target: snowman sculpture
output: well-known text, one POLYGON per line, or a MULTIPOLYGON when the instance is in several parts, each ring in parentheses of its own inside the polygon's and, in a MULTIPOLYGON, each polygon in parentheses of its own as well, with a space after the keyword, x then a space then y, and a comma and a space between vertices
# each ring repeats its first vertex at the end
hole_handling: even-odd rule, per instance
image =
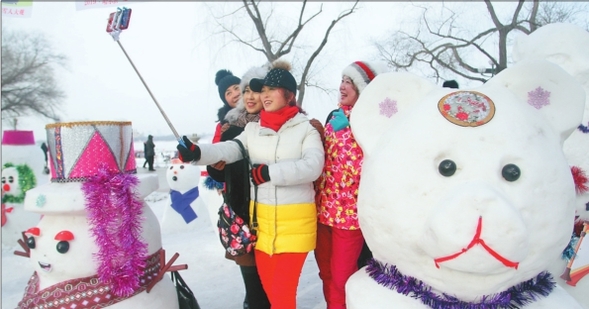
POLYGON ((17 246, 22 234, 27 228, 36 224, 41 217, 37 214, 25 211, 23 205, 25 193, 36 186, 44 184, 49 181, 49 176, 44 173, 45 162, 43 152, 35 143, 33 131, 11 130, 5 130, 3 133, 2 144, 2 188, 4 195, 2 202, 2 248, 13 248, 17 246))
POLYGON ((162 232, 171 232, 194 231, 210 226, 208 215, 204 215, 207 211, 205 204, 200 196, 199 186, 201 178, 201 170, 200 166, 184 163, 177 159, 173 159, 166 173, 166 179, 170 189, 170 195, 171 205, 165 209, 161 222, 162 232))
POLYGON ((455 90, 440 87, 411 73, 388 73, 379 75, 366 87, 352 111, 350 123, 354 135, 365 155, 359 189, 358 216, 364 237, 374 256, 367 266, 354 273, 346 283, 347 309, 390 308, 413 309, 457 309, 462 308, 527 309, 582 308, 574 298, 557 285, 547 269, 568 243, 575 213, 575 184, 567 161, 562 151, 562 144, 580 122, 585 98, 582 86, 557 65, 544 60, 521 62, 503 71, 478 88, 455 90))
POLYGON ((589 51, 589 32, 581 27, 572 24, 560 23, 554 23, 542 27, 527 36, 520 36, 515 42, 512 55, 516 61, 531 59, 545 59, 558 65, 580 82, 584 89, 586 98, 582 121, 578 125, 569 138, 564 141, 563 150, 575 177, 577 198, 576 209, 577 213, 576 224, 571 240, 570 246, 565 251, 562 257, 552 264, 551 270, 561 285, 588 309, 589 307, 589 276, 585 276, 589 273, 589 238, 581 239, 583 229, 587 230, 589 222, 589 51))
POLYGON ((44 215, 39 223, 26 230, 26 250, 34 270, 18 308, 113 308, 178 308, 178 298, 173 284, 165 274, 170 265, 165 263, 158 220, 143 199, 158 188, 158 176, 147 174, 137 175, 133 144, 131 122, 95 121, 50 124, 46 126, 51 168, 51 183, 28 190, 25 200, 25 210, 44 215))

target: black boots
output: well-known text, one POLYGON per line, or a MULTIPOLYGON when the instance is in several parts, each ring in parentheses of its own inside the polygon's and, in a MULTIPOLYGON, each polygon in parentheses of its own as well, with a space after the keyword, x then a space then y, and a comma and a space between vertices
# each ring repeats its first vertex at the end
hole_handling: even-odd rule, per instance
POLYGON ((270 304, 266 294, 262 286, 257 270, 256 266, 240 266, 240 268, 244 282, 246 290, 246 297, 243 308, 246 309, 270 309, 270 304))

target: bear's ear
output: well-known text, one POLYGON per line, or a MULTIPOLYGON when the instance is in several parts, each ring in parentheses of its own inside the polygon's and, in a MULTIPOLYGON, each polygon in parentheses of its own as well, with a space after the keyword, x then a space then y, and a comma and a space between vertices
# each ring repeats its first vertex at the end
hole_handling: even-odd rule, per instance
POLYGON ((413 104, 417 102, 431 91, 437 87, 436 85, 427 80, 410 73, 402 72, 391 72, 377 75, 367 86, 362 92, 351 113, 350 118, 350 125, 355 138, 362 149, 364 153, 369 153, 378 142, 382 134, 386 134, 388 130, 387 127, 397 118, 396 115, 406 110, 413 104))
POLYGON ((524 60, 503 71, 486 83, 490 85, 496 85, 507 88, 518 97, 519 101, 542 113, 556 132, 560 134, 561 144, 569 136, 582 121, 585 101, 585 91, 578 81, 557 65, 545 60, 524 60))

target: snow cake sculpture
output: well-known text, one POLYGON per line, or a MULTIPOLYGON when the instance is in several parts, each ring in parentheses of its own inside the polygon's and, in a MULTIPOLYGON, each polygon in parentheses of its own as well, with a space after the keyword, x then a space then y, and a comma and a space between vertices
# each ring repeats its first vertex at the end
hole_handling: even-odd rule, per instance
POLYGON ((158 220, 143 199, 158 187, 157 175, 146 174, 136 175, 136 167, 131 122, 98 121, 94 122, 75 122, 50 124, 46 126, 51 170, 51 183, 28 190, 25 200, 25 210, 44 215, 39 223, 27 229, 25 252, 15 252, 29 257, 35 271, 17 308, 147 308, 151 309, 178 308, 178 301, 175 289, 170 279, 161 280, 170 263, 164 265, 165 261, 158 220))
POLYGON ((582 121, 578 124, 577 128, 564 143, 563 151, 576 176, 577 192, 577 221, 570 245, 563 256, 557 262, 553 263, 551 268, 556 276, 563 274, 557 281, 562 286, 587 308, 589 308, 589 249, 589 238, 581 239, 581 232, 584 228, 583 223, 589 221, 589 51, 589 32, 582 28, 573 24, 556 23, 543 26, 528 36, 521 36, 516 40, 512 54, 516 61, 528 59, 545 59, 558 65, 574 77, 584 86, 586 98, 582 121), (573 255, 576 248, 578 248, 577 254, 573 255))
POLYGON ((575 300, 554 282, 547 270, 549 265, 568 243, 574 215, 575 189, 570 169, 562 151, 562 143, 579 124, 584 101, 583 89, 573 78, 557 66, 546 61, 522 62, 503 71, 481 87, 456 91, 439 87, 424 79, 409 73, 388 73, 377 76, 364 90, 351 115, 351 128, 365 155, 359 192, 358 215, 363 234, 375 258, 350 278, 346 285, 347 309, 380 308, 426 309, 491 308, 582 308, 575 300))
POLYGON ((171 202, 170 207, 165 208, 161 223, 162 230, 166 232, 175 232, 197 230, 209 225, 209 217, 203 215, 207 210, 202 198, 200 196, 199 186, 201 178, 201 170, 200 166, 190 164, 186 164, 177 159, 173 159, 166 172, 166 179, 170 189, 170 198, 171 202))
POLYGON ((37 214, 25 211, 23 205, 25 193, 36 186, 44 184, 49 181, 49 176, 43 173, 45 162, 43 152, 39 146, 35 145, 35 141, 33 131, 13 130, 4 130, 2 140, 2 190, 4 195, 2 201, 2 248, 10 248, 18 246, 17 242, 21 237, 21 233, 38 222, 41 217, 37 214))

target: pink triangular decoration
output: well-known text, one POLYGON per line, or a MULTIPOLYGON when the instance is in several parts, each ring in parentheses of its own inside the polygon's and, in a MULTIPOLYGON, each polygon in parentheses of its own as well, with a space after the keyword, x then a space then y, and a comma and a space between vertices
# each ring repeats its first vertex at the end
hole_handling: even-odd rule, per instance
POLYGON ((132 171, 136 169, 136 165, 133 142, 131 141, 130 147, 130 151, 128 153, 128 157, 127 155, 126 162, 125 171, 132 171))
POLYGON ((96 175, 99 162, 100 163, 105 163, 111 171, 120 171, 115 158, 112 153, 111 149, 98 132, 95 132, 93 136, 89 141, 86 147, 68 176, 68 178, 88 177, 96 175))

